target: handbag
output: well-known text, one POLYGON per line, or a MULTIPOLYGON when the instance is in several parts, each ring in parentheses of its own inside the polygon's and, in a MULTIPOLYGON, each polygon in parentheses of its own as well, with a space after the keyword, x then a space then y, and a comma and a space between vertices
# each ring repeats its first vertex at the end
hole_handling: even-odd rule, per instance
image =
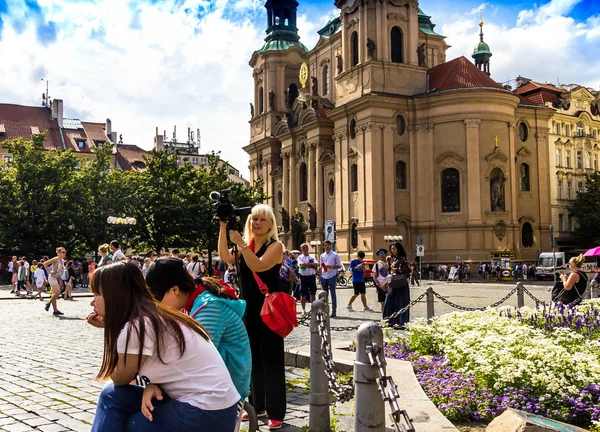
POLYGON ((279 292, 269 293, 268 288, 255 272, 252 273, 262 294, 266 296, 260 313, 261 317, 267 326, 274 332, 283 338, 290 334, 294 328, 298 326, 296 306, 296 299, 285 292, 279 292))

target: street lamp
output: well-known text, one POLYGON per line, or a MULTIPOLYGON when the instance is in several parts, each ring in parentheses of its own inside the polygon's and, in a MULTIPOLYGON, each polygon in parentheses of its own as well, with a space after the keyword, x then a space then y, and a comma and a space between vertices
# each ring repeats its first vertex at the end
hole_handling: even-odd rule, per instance
POLYGON ((399 242, 403 241, 403 236, 401 235, 388 235, 384 236, 384 241, 392 243, 399 242))
MULTIPOLYGON (((131 226, 136 225, 137 222, 135 218, 131 217, 119 217, 109 216, 107 219, 107 223, 111 225, 127 226, 131 226)), ((120 243, 125 243, 127 239, 127 231, 121 233, 120 227, 117 231, 117 236, 122 238, 119 238, 120 243)))
POLYGON ((316 250, 321 245, 321 241, 319 240, 312 240, 311 242, 310 240, 310 245, 316 250))

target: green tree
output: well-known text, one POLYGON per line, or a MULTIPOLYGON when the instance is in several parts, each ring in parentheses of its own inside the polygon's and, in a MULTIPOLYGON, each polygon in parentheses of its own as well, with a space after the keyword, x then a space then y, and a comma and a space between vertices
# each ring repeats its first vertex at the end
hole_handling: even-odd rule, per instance
POLYGON ((600 173, 595 173, 587 176, 585 191, 578 193, 570 212, 578 221, 578 226, 574 232, 575 237, 580 248, 589 248, 600 245, 600 173))
POLYGON ((72 246, 76 234, 73 218, 71 198, 74 192, 74 174, 78 159, 70 152, 43 151, 44 134, 32 135, 32 140, 28 142, 19 137, 6 143, 15 160, 4 174, 4 179, 12 184, 12 192, 9 217, 3 227, 5 247, 25 255, 53 253, 56 246, 62 245, 68 248, 72 246))
POLYGON ((177 163, 178 152, 168 153, 164 151, 153 150, 150 156, 146 158, 146 171, 132 171, 124 173, 123 180, 131 190, 130 197, 127 201, 125 208, 127 215, 134 217, 137 221, 137 225, 132 230, 132 240, 138 247, 152 250, 159 253, 166 248, 175 247, 192 247, 192 242, 190 234, 196 221, 196 216, 201 209, 201 200, 197 199, 193 186, 197 175, 196 171, 190 163, 186 161, 182 164, 177 163))

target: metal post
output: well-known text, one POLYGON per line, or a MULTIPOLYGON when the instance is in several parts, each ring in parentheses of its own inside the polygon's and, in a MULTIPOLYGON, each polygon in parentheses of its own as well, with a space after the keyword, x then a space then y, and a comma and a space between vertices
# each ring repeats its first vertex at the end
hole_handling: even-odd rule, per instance
POLYGON ((432 319, 435 315, 434 308, 434 300, 433 289, 430 285, 427 289, 426 294, 427 316, 427 320, 428 324, 430 324, 432 320, 432 319))
POLYGON ((522 282, 518 282, 516 285, 517 291, 517 308, 521 308, 524 307, 524 291, 523 289, 524 287, 522 282))
MULTIPOLYGON (((317 293, 318 294, 317 298, 325 303, 325 318, 324 316, 325 324, 327 329, 330 329, 330 310, 328 300, 328 294, 326 291, 322 290, 317 293)), ((328 342, 331 347, 331 333, 332 332, 328 331, 328 342)))
POLYGON ((354 364, 355 406, 354 411, 355 423, 354 432, 385 432, 385 406, 382 396, 379 392, 376 380, 378 376, 377 368, 371 365, 366 349, 366 347, 376 343, 379 348, 383 350, 383 333, 381 327, 375 323, 364 323, 358 328, 357 335, 357 341, 356 356, 354 364))
POLYGON ((592 299, 599 297, 598 296, 598 282, 594 280, 591 282, 590 293, 592 299))
POLYGON ((322 357, 321 340, 318 330, 317 314, 320 312, 325 314, 326 304, 320 300, 316 300, 312 303, 310 328, 311 338, 310 376, 309 415, 309 427, 310 431, 319 432, 328 432, 330 429, 330 413, 329 408, 330 400, 328 382, 325 372, 325 364, 322 357))

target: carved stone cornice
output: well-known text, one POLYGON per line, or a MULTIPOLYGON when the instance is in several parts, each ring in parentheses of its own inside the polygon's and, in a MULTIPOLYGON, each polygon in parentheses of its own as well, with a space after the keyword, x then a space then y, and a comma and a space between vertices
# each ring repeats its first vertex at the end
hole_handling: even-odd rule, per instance
POLYGON ((391 20, 400 20, 407 21, 408 19, 408 17, 406 15, 400 14, 393 12, 387 14, 387 18, 391 20))
POLYGON ((466 119, 465 118, 464 123, 467 128, 479 128, 481 121, 480 119, 466 119))
POLYGON ((409 147, 403 144, 399 144, 394 147, 394 152, 397 153, 408 153, 410 152, 409 147))
POLYGON ((508 125, 510 129, 514 131, 515 130, 516 130, 517 123, 515 122, 508 122, 508 125))
POLYGON ((523 157, 527 157, 532 155, 531 151, 530 151, 525 147, 521 147, 516 153, 518 156, 523 157))
POLYGON ((289 158, 291 154, 291 152, 289 151, 286 151, 282 152, 283 157, 285 158, 289 158))
POLYGON ((411 131, 411 130, 417 132, 431 132, 433 131, 435 126, 434 123, 425 123, 423 124, 409 125, 408 130, 411 131))
MULTIPOLYGON (((348 21, 345 25, 345 28, 348 29, 356 25, 359 21, 357 18, 353 18, 349 20, 348 21)), ((347 11, 346 13, 348 13, 347 11)))
POLYGON ((546 141, 548 138, 548 134, 545 132, 539 132, 535 134, 535 136, 536 138, 542 141, 546 141))

